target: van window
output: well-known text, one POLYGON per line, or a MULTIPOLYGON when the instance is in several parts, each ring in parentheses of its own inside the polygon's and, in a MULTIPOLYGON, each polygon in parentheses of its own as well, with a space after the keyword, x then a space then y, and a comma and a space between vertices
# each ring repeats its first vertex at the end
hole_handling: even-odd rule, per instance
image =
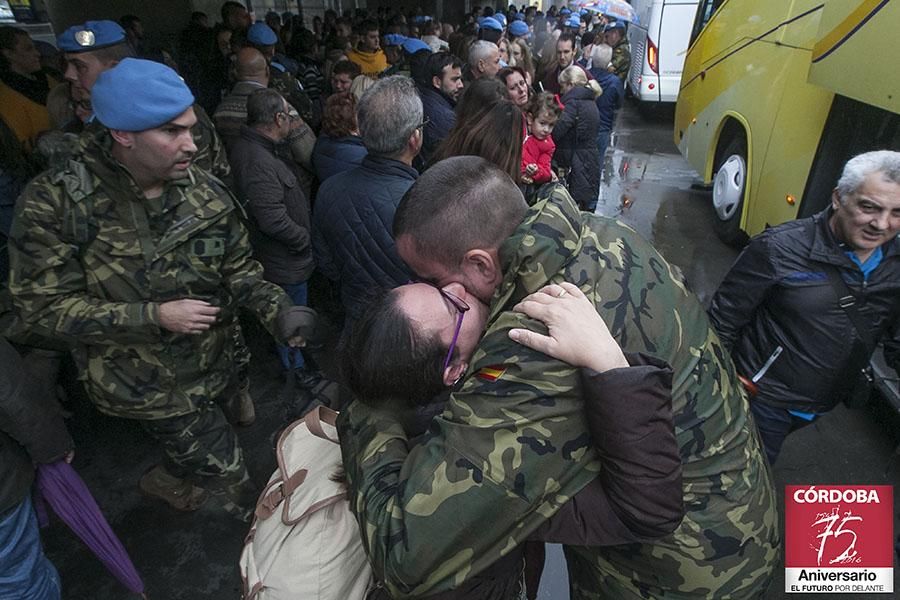
POLYGON ((717 10, 726 0, 700 0, 698 6, 690 40, 689 47, 693 44, 695 40, 717 10))

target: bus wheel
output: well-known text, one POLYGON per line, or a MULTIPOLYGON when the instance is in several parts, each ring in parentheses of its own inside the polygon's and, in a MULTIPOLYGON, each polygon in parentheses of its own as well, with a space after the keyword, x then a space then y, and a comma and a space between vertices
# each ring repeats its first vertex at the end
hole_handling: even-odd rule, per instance
POLYGON ((737 136, 731 140, 720 155, 713 184, 713 205, 716 215, 715 228, 717 234, 722 241, 732 246, 743 246, 747 240, 747 235, 740 229, 740 222, 742 213, 748 173, 746 154, 746 142, 743 137, 737 136))

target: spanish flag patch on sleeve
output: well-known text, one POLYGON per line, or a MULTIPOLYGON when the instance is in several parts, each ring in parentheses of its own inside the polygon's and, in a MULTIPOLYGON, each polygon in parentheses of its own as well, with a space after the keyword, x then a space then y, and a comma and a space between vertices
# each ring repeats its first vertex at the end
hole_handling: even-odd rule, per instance
POLYGON ((501 378, 507 369, 504 365, 492 365, 481 369, 474 375, 481 380, 489 382, 494 382, 501 378))

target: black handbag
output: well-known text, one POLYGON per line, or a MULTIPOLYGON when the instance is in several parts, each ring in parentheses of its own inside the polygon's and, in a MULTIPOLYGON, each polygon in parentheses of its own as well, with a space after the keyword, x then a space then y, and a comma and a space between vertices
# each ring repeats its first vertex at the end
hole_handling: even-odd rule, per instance
POLYGON ((872 335, 871 328, 859 312, 857 305, 858 299, 847 285, 836 266, 828 264, 825 271, 832 288, 838 298, 838 303, 850 320, 856 333, 850 356, 850 372, 856 375, 848 377, 843 396, 844 403, 848 408, 855 409, 864 408, 868 405, 871 398, 874 380, 871 368, 869 363, 876 346, 876 340, 872 335))

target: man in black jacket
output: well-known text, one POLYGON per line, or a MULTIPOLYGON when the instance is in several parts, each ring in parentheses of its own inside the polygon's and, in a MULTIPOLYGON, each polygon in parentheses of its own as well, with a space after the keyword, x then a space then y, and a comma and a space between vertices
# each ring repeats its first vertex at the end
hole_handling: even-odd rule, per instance
POLYGON ((710 316, 725 346, 731 350, 739 372, 748 380, 747 386, 754 395, 751 404, 770 463, 774 463, 786 436, 831 409, 860 385, 860 371, 867 363, 878 340, 883 341, 888 362, 895 370, 900 366, 900 241, 900 152, 880 151, 857 155, 846 164, 828 209, 810 218, 793 221, 768 230, 753 239, 738 258, 711 302, 710 316))
POLYGON ((34 477, 34 464, 50 463, 63 459, 71 460, 73 443, 66 429, 55 398, 46 396, 27 373, 25 366, 14 349, 4 338, 0 337, 0 545, 0 598, 35 598, 58 599, 60 595, 59 577, 51 562, 45 557, 41 548, 37 522, 31 503, 31 488, 34 477))
POLYGON ((423 79, 416 82, 419 90, 425 116, 424 137, 421 158, 426 166, 436 148, 448 135, 455 123, 454 107, 463 89, 462 64, 458 58, 446 52, 438 52, 428 56, 423 79))
MULTIPOLYGON (((233 168, 238 197, 246 209, 251 221, 251 242, 255 258, 263 264, 265 279, 281 286, 296 306, 305 306, 307 302, 307 282, 314 268, 311 248, 309 202, 299 184, 294 163, 281 159, 277 152, 278 146, 289 138, 295 119, 291 117, 291 106, 276 90, 263 88, 250 93, 247 102, 247 124, 241 128, 239 137, 231 146, 229 156, 233 168)), ((285 370, 296 375, 302 383, 313 384, 309 379, 315 375, 304 372, 305 362, 300 350, 279 345, 278 351, 285 370)))
POLYGON ((402 76, 392 76, 378 81, 363 95, 358 106, 359 129, 368 153, 360 166, 331 177, 319 189, 313 221, 313 249, 317 267, 330 279, 340 283, 341 299, 346 311, 346 332, 380 290, 390 289, 410 281, 411 273, 397 252, 392 231, 392 224, 396 208, 419 174, 411 165, 422 145, 423 107, 414 84, 410 79, 402 76))

